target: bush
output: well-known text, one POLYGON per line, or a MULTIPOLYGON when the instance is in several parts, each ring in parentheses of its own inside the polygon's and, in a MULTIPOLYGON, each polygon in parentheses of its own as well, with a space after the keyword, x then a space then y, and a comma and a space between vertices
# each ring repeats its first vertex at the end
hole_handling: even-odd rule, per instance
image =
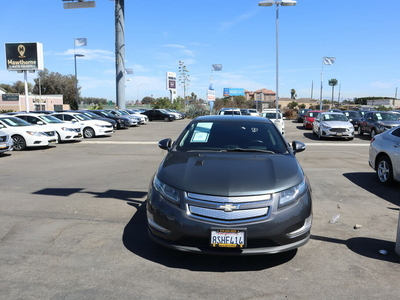
POLYGON ((209 115, 210 113, 209 109, 208 109, 203 106, 190 106, 187 110, 186 112, 187 118, 192 118, 192 119, 200 116, 209 115))
POLYGON ((297 114, 296 111, 292 110, 288 110, 284 112, 283 115, 285 117, 287 118, 285 119, 295 119, 297 118, 297 114))

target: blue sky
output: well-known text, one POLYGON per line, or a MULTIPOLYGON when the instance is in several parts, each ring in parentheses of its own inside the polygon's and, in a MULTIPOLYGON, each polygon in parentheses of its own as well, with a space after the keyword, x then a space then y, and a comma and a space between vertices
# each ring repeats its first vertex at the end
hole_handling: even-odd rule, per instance
MULTIPOLYGON (((151 1, 125 0, 125 34, 126 68, 132 68, 135 74, 126 76, 126 102, 147 96, 169 97, 165 82, 165 72, 178 72, 179 61, 185 61, 191 80, 187 93, 193 92, 199 97, 204 99, 210 82, 211 64, 223 64, 223 71, 213 72, 213 81, 217 97, 221 97, 224 87, 241 88, 253 91, 261 88, 265 88, 275 91, 276 59, 276 11, 275 7, 258 7, 258 0, 205 0, 199 1, 177 0, 155 0, 151 1)), ((336 78, 340 84, 334 89, 337 100, 340 86, 340 100, 369 96, 379 96, 394 97, 400 82, 400 64, 398 60, 400 19, 400 0, 378 1, 374 0, 354 1, 298 0, 297 6, 279 8, 279 97, 290 97, 290 89, 295 88, 298 98, 313 96, 319 100, 322 63, 323 56, 336 57, 335 65, 324 65, 323 70, 323 99, 331 99, 332 90, 328 83, 329 79, 336 78)), ((115 70, 114 1, 96 0, 96 8, 74 9, 64 9, 62 0, 33 0, 4 1, 2 3, 0 23, 0 38, 2 43, 39 42, 43 44, 44 54, 44 66, 51 72, 57 72, 65 75, 74 74, 74 38, 87 38, 87 46, 76 48, 75 52, 86 56, 77 59, 79 83, 82 97, 100 97, 115 101, 115 70)), ((0 71, 0 83, 10 84, 19 80, 23 81, 23 75, 5 70, 4 46, 0 58, 3 62, 0 71)), ((28 74, 28 81, 32 83, 37 74, 28 74)), ((183 96, 183 88, 178 88, 178 94, 183 96)))

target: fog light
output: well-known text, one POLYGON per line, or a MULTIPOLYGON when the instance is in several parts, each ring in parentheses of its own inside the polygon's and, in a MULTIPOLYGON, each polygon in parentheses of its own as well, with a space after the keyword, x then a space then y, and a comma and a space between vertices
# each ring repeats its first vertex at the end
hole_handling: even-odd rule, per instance
POLYGON ((292 232, 285 234, 290 238, 294 238, 302 235, 310 230, 312 223, 312 219, 313 215, 311 214, 305 221, 303 226, 300 228, 292 232))
POLYGON ((151 214, 148 210, 147 213, 147 220, 149 225, 153 228, 163 233, 168 234, 171 232, 171 231, 157 224, 154 220, 153 214, 151 214))

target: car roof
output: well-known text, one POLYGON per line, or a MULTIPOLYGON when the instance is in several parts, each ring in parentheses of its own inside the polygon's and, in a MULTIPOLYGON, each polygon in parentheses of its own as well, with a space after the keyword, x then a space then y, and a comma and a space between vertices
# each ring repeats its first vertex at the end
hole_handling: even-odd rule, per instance
POLYGON ((249 122, 249 121, 253 122, 268 123, 272 123, 269 119, 261 117, 256 117, 249 119, 249 117, 248 116, 238 115, 210 115, 206 116, 202 116, 198 117, 193 120, 200 121, 211 121, 209 122, 218 121, 224 121, 228 122, 233 121, 245 121, 249 122))

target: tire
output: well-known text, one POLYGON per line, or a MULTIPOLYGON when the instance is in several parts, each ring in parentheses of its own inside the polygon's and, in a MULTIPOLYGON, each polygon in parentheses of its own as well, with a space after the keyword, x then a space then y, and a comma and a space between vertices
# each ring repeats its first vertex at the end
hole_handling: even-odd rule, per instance
POLYGON ((14 135, 13 137, 12 135, 13 143, 13 150, 16 151, 21 151, 25 149, 26 149, 26 142, 24 138, 22 136, 18 135, 14 135))
POLYGON ((376 134, 376 130, 374 129, 372 129, 371 132, 371 138, 373 138, 376 134))
POLYGON ((363 133, 362 129, 360 125, 358 128, 358 134, 359 136, 363 136, 364 132, 363 133))
POLYGON ((59 134, 58 132, 57 134, 57 142, 59 143, 63 142, 61 140, 61 138, 59 134))
POLYGON ((164 122, 169 122, 170 121, 169 117, 164 117, 164 122))
POLYGON ((95 137, 95 133, 94 129, 91 128, 91 127, 87 127, 83 129, 83 134, 84 138, 91 138, 95 137))
POLYGON ((379 181, 384 185, 392 185, 394 181, 393 176, 393 171, 392 164, 389 157, 385 155, 379 158, 376 167, 376 174, 379 181))

